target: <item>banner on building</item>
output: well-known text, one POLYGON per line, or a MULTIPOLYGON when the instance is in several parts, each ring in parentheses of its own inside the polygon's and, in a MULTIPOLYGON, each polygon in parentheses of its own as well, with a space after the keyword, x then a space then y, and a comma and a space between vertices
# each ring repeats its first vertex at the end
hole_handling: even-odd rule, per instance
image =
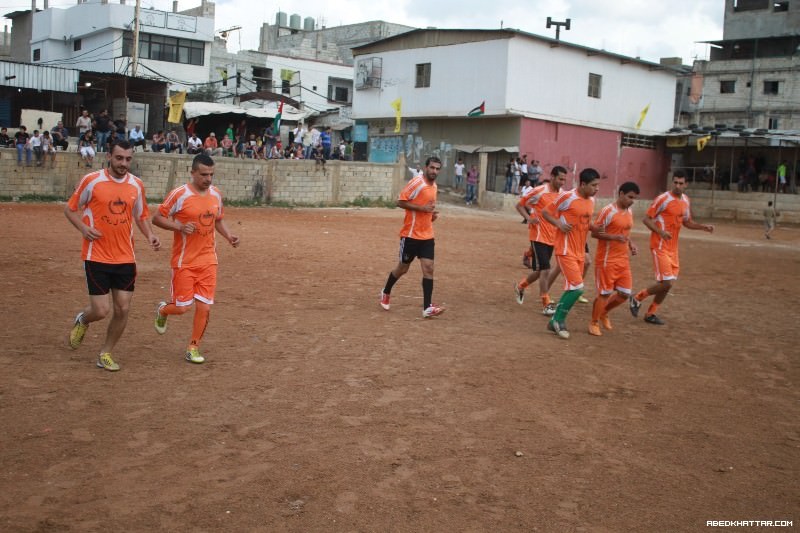
POLYGON ((401 97, 391 102, 391 107, 395 110, 395 114, 396 122, 394 132, 398 134, 401 130, 402 105, 401 97))
POLYGON ((181 123, 181 118, 183 111, 183 107, 186 99, 187 91, 181 91, 169 98, 169 113, 167 122, 177 124, 181 123))

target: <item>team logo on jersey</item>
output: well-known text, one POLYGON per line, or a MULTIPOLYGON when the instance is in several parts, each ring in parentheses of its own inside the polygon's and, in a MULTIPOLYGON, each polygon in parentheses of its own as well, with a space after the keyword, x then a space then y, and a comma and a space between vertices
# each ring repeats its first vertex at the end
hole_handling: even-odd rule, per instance
POLYGON ((110 201, 108 205, 109 212, 113 214, 118 215, 124 214, 127 208, 127 204, 118 196, 117 199, 110 201))
POLYGON ((199 223, 202 225, 207 227, 213 225, 215 217, 213 213, 209 210, 199 216, 199 223))

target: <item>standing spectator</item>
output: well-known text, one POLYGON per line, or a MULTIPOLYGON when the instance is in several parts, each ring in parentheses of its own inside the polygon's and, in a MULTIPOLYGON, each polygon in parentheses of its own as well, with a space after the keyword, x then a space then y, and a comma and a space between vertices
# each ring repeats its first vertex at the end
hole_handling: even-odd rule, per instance
POLYGON ((476 191, 478 180, 478 170, 476 166, 472 165, 466 176, 466 192, 465 201, 467 206, 472 205, 476 198, 476 191))
POLYGON ((17 149, 17 165, 22 166, 22 154, 25 153, 26 157, 26 165, 30 166, 32 157, 32 152, 30 144, 30 137, 25 126, 21 125, 14 137, 16 149, 17 149))
POLYGON ((310 159, 313 154, 312 133, 310 130, 306 130, 302 137, 303 155, 303 159, 310 159))
POLYGON ((786 180, 787 166, 787 161, 783 160, 777 168, 777 177, 778 191, 782 193, 786 193, 787 178, 786 180))
POLYGON ((0 147, 14 147, 14 140, 8 136, 8 132, 6 127, 2 127, 0 130, 0 147))
POLYGON ((513 173, 512 190, 512 194, 518 195, 519 193, 520 182, 521 174, 521 158, 517 157, 513 162, 513 173))
POLYGON ((166 140, 166 145, 165 152, 170 153, 176 151, 181 154, 183 154, 183 146, 177 133, 174 128, 167 133, 166 140))
POLYGON ((342 139, 339 144, 339 159, 342 160, 346 160, 346 144, 344 140, 342 139))
POLYGON ((120 114, 118 119, 114 121, 114 125, 117 136, 118 141, 126 140, 127 130, 127 122, 124 114, 120 114))
POLYGON ((69 135, 68 129, 64 127, 62 121, 58 121, 57 125, 51 129, 51 134, 52 142, 54 147, 61 147, 62 151, 66 151, 69 145, 68 139, 69 135))
MULTIPOLYGON (((522 186, 529 178, 529 167, 527 159, 527 154, 523 155, 520 164, 520 185, 522 186)), ((520 194, 524 194, 521 191, 520 194)))
POLYGON ((159 130, 152 136, 151 147, 152 152, 160 152, 166 149, 166 139, 163 133, 163 130, 159 130))
POLYGON ((203 147, 206 154, 210 156, 217 156, 222 154, 222 150, 219 146, 214 132, 211 132, 205 141, 203 147))
POLYGON ((325 131, 320 134, 320 143, 321 143, 325 160, 329 160, 331 156, 332 136, 332 130, 329 126, 325 131))
POLYGON ((42 144, 43 158, 46 160, 49 154, 51 159, 51 163, 50 168, 54 168, 55 164, 56 150, 55 146, 54 146, 52 137, 48 131, 44 131, 42 134, 42 144))
POLYGON ((512 193, 512 187, 514 171, 515 160, 512 156, 506 166, 505 179, 505 184, 503 192, 507 194, 512 193))
POLYGON ((772 201, 768 201, 768 206, 763 213, 764 217, 765 231, 765 239, 771 239, 771 234, 775 228, 777 218, 781 215, 775 208, 772 201))
POLYGON ((247 123, 244 118, 237 127, 236 134, 241 140, 246 142, 248 138, 248 132, 247 123))
POLYGON ((97 151, 104 151, 106 148, 107 139, 110 134, 113 125, 106 109, 103 109, 95 119, 94 126, 97 136, 97 151))
POLYGON ((79 152, 81 156, 86 162, 85 166, 90 168, 93 164, 93 160, 96 154, 94 147, 94 141, 91 129, 87 130, 81 137, 79 140, 79 152))
POLYGON ((191 119, 190 119, 185 128, 186 133, 188 138, 195 134, 196 131, 197 119, 193 118, 191 119))
POLYGON ((141 146, 143 149, 143 151, 147 151, 145 137, 140 125, 136 125, 129 133, 129 140, 135 152, 136 146, 141 146))
POLYGON ((230 123, 229 123, 228 127, 225 132, 225 136, 226 134, 230 140, 234 140, 236 132, 234 128, 234 124, 232 122, 230 123))
POLYGON ((456 190, 459 190, 463 182, 464 172, 465 166, 462 158, 459 158, 454 166, 455 174, 455 180, 454 186, 456 190))
POLYGON ((319 130, 313 125, 310 131, 311 139, 310 150, 307 150, 306 159, 310 159, 314 157, 314 152, 319 144, 320 142, 320 138, 321 134, 319 130))
POLYGON ((203 150, 203 143, 201 139, 193 132, 187 140, 187 153, 191 155, 195 155, 201 153, 203 150))
POLYGON ((36 166, 41 166, 43 157, 42 140, 39 130, 34 130, 33 135, 29 141, 31 148, 35 157, 36 162, 36 166))
POLYGON ((81 115, 76 122, 76 126, 79 131, 79 137, 83 136, 84 133, 92 128, 92 119, 89 114, 88 110, 84 109, 81 115))
POLYGON ((529 176, 530 184, 534 187, 538 186, 540 181, 543 170, 538 160, 533 160, 530 168, 529 169, 529 176))
POLYGON ((348 141, 345 148, 345 157, 347 161, 352 161, 353 159, 353 146, 352 141, 348 141))
POLYGON ((307 130, 302 122, 299 122, 296 128, 292 131, 293 135, 293 142, 297 144, 303 144, 303 139, 307 130))

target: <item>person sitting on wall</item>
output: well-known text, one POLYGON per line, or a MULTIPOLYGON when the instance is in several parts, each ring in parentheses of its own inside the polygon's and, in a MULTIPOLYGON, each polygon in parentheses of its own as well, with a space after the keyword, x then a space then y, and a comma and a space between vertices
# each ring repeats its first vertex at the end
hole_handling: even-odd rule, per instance
POLYGON ((151 149, 154 152, 160 152, 166 149, 166 139, 163 133, 163 130, 159 130, 152 136, 151 149))
POLYGON ((205 140, 203 147, 206 154, 210 156, 217 156, 222 155, 222 150, 219 146, 214 132, 211 132, 205 140))
POLYGON ((141 146, 145 152, 147 151, 145 137, 140 125, 136 125, 129 133, 129 140, 135 151, 137 146, 141 146))
POLYGON ((220 143, 220 147, 222 150, 222 155, 226 157, 233 157, 234 153, 234 149, 233 142, 227 133, 226 133, 220 143))
POLYGON ((0 130, 0 147, 6 148, 7 147, 14 147, 14 140, 8 136, 8 132, 6 127, 2 127, 0 130))
POLYGON ((203 143, 201 139, 195 134, 197 133, 192 133, 190 137, 187 140, 187 153, 191 155, 195 155, 201 153, 203 150, 203 143))
POLYGON ((62 121, 58 121, 57 125, 51 129, 51 135, 54 148, 55 147, 60 147, 64 151, 66 151, 69 145, 68 139, 69 135, 69 131, 64 126, 62 121))
POLYGON ((165 152, 170 153, 176 151, 181 154, 183 154, 183 146, 177 133, 174 128, 167 133, 166 138, 166 143, 165 152))

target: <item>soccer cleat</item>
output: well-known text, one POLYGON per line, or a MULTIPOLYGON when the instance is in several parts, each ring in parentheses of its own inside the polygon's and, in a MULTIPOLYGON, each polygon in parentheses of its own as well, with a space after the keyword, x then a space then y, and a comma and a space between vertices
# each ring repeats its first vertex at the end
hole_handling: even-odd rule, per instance
POLYGON ((97 367, 102 368, 106 370, 114 372, 120 370, 120 366, 113 360, 111 353, 106 353, 100 354, 96 363, 97 367))
POLYGON ((555 333, 559 337, 563 339, 570 339, 570 334, 566 328, 566 324, 563 322, 558 322, 552 319, 548 323, 547 328, 555 333))
POLYGON ((589 302, 590 301, 586 298, 582 296, 579 296, 577 302, 585 304, 588 304, 589 302))
POLYGON ((155 329, 158 334, 164 334, 167 329, 167 316, 160 313, 161 309, 167 305, 166 302, 163 301, 158 304, 154 324, 155 329))
POLYGON ((640 307, 641 307, 642 303, 638 301, 635 297, 636 296, 631 296, 629 300, 629 305, 630 311, 633 317, 638 317, 640 307))
POLYGON ((78 349, 80 346, 88 328, 88 324, 83 324, 81 320, 85 314, 81 311, 76 317, 72 328, 69 335, 69 347, 74 350, 78 349))
POLYGON ((381 290, 380 299, 380 303, 381 307, 385 310, 389 310, 390 308, 390 294, 385 293, 381 290))
POLYGON ((602 332, 600 328, 600 324, 598 323, 593 322, 589 324, 588 333, 591 335, 598 336, 602 336, 602 332))
POLYGON ((613 330, 613 327, 611 322, 610 319, 607 314, 600 316, 600 322, 605 329, 611 331, 609 330, 613 330))
POLYGON ((543 315, 548 316, 552 316, 555 314, 557 305, 554 303, 549 303, 543 308, 542 313, 543 315))
POLYGON ((194 346, 190 346, 187 350, 185 354, 185 359, 190 362, 197 364, 201 364, 205 361, 204 357, 200 353, 198 347, 194 346))
POLYGON ((516 282, 514 285, 514 291, 516 298, 517 303, 521 305, 523 304, 524 300, 524 289, 519 287, 519 286, 516 282))
POLYGON ((422 314, 423 318, 427 318, 434 317, 441 315, 445 310, 444 308, 432 304, 424 310, 422 314))
POLYGON ((665 322, 658 317, 657 315, 653 314, 649 315, 646 315, 644 319, 645 322, 656 325, 665 325, 665 322))

